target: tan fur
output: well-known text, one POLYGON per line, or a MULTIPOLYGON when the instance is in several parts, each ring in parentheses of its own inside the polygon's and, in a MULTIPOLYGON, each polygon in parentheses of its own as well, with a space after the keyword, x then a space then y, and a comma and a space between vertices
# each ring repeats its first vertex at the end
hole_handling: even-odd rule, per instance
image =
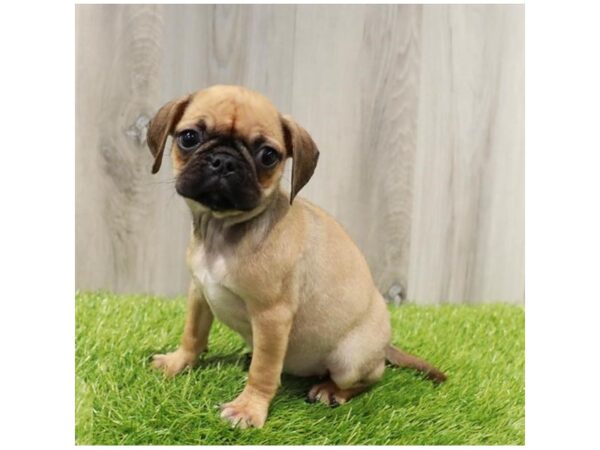
MULTIPOLYGON (((283 167, 282 163, 270 178, 260 181, 263 195, 260 206, 249 212, 215 213, 188 199, 195 225, 186 259, 192 275, 186 324, 180 348, 173 353, 155 356, 154 364, 170 375, 194 365, 200 352, 206 349, 208 332, 214 316, 241 335, 253 351, 247 386, 235 400, 222 406, 222 417, 241 427, 262 427, 266 418, 269 404, 276 392, 282 371, 300 376, 329 375, 330 381, 315 390, 337 395, 337 403, 345 402, 381 377, 391 338, 390 321, 386 304, 374 284, 364 257, 340 225, 330 216, 313 204, 300 198, 290 205, 290 197, 279 188, 283 167)), ((261 135, 285 155, 297 159, 299 154, 306 154, 302 176, 310 178, 318 153, 309 135, 290 118, 281 116, 263 95, 239 87, 216 86, 192 95, 180 121, 174 126, 175 132, 204 121, 209 130, 243 138, 249 142, 261 135), (292 150, 293 141, 298 147, 292 150)), ((184 164, 174 142, 172 154, 176 176, 184 164)), ((291 190, 295 194, 308 179, 303 179, 291 190)))

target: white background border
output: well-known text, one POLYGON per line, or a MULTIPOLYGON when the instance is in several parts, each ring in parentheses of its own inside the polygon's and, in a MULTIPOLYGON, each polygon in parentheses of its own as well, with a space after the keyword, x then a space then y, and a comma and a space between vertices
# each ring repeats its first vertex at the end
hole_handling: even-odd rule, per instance
MULTIPOLYGON (((584 448, 598 442, 599 402, 598 373, 600 255, 600 9, 596 3, 579 1, 563 2, 534 1, 526 3, 526 403, 526 446, 536 448, 584 448)), ((0 304, 0 329, 3 347, 0 386, 3 423, 0 438, 4 448, 24 447, 63 448, 74 446, 74 100, 74 5, 69 2, 5 2, 0 8, 1 83, 2 165, 2 211, 0 239, 3 289, 0 304)))

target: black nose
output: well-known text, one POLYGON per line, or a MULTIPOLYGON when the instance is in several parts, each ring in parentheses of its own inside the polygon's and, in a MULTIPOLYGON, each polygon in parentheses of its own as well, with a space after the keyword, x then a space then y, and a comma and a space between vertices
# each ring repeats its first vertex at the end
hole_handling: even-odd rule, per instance
POLYGON ((239 167, 239 163, 234 156, 226 153, 218 153, 207 157, 207 161, 209 166, 209 169, 213 174, 226 176, 233 173, 237 172, 239 167))

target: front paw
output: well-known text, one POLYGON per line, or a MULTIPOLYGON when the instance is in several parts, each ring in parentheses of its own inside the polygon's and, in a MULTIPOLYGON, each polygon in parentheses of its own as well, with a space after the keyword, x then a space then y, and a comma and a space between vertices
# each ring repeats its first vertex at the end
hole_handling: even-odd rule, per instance
POLYGON ((157 369, 161 369, 168 376, 173 376, 181 372, 187 368, 193 367, 197 361, 197 354, 179 348, 174 352, 166 354, 158 354, 153 356, 152 366, 157 369))
POLYGON ((234 400, 234 401, 221 405, 221 418, 230 422, 232 426, 244 429, 249 427, 260 428, 264 425, 268 411, 268 402, 261 398, 256 396, 248 395, 243 393, 234 400))

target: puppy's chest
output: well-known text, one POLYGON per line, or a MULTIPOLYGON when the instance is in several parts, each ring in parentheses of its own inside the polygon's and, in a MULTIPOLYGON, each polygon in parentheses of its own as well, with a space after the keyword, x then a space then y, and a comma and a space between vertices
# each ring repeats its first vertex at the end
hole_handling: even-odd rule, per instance
POLYGON ((202 247, 192 252, 189 262, 195 283, 202 288, 205 297, 215 317, 229 327, 241 334, 247 341, 251 341, 251 329, 245 301, 234 292, 235 287, 233 283, 231 269, 226 258, 220 255, 206 255, 202 247))

